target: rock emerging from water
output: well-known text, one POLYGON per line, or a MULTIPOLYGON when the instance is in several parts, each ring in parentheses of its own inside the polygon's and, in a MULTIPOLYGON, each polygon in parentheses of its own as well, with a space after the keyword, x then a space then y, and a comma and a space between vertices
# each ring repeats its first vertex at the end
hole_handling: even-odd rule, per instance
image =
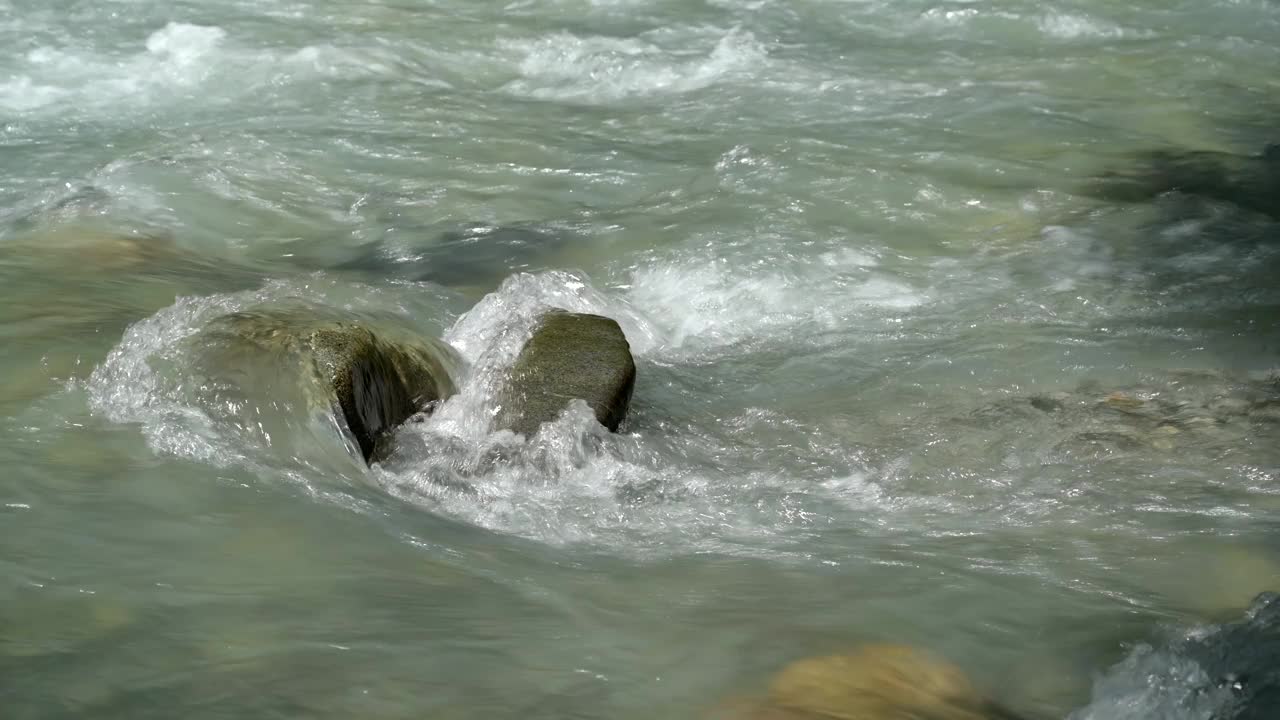
POLYGON ((767 697, 753 709, 734 715, 752 720, 1016 720, 1015 716, 975 689, 963 672, 954 666, 921 650, 901 645, 867 645, 850 654, 804 659, 786 667, 771 682, 767 697))
POLYGON ((1092 704, 1070 715, 1068 720, 1092 720, 1096 718, 1149 718, 1182 717, 1210 720, 1272 720, 1280 716, 1280 596, 1268 591, 1257 596, 1242 620, 1185 631, 1161 647, 1139 644, 1131 654, 1099 679, 1092 704))
POLYGON ((1280 595, 1269 592, 1257 596, 1242 621, 1224 625, 1208 634, 1193 634, 1186 642, 1185 652, 1202 667, 1219 695, 1226 695, 1214 720, 1262 720, 1280 717, 1280 595))
POLYGON ((607 317, 554 310, 543 315, 516 360, 500 399, 501 405, 496 427, 528 436, 535 434, 543 423, 555 421, 575 398, 585 401, 599 422, 611 431, 616 431, 626 415, 635 382, 636 369, 628 341, 617 322, 607 317))

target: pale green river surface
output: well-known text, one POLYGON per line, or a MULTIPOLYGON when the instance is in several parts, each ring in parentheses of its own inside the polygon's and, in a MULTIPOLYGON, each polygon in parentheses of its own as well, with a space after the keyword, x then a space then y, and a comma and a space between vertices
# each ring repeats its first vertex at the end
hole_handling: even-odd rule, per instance
POLYGON ((920 645, 957 663, 980 687, 1029 718, 1209 718, 1209 709, 1179 699, 1195 677, 1166 642, 1238 614, 1258 591, 1280 588, 1280 248, 1274 142, 1280 99, 1280 4, 1268 0, 1002 1, 881 0, 137 1, 0 0, 0 718, 42 718, 700 718, 726 698, 755 692, 788 661, 879 641, 920 645), (286 378, 248 366, 220 367, 200 331, 212 317, 248 307, 297 306, 449 340, 469 363, 462 394, 401 436, 400 453, 367 469, 286 378), (554 305, 618 318, 635 352, 639 375, 629 422, 613 436, 573 412, 528 441, 484 433, 485 387, 541 308, 554 305), (1144 152, 1216 152, 1256 170, 1248 182, 1122 199, 1088 191, 1095 176, 1138 171, 1144 152))

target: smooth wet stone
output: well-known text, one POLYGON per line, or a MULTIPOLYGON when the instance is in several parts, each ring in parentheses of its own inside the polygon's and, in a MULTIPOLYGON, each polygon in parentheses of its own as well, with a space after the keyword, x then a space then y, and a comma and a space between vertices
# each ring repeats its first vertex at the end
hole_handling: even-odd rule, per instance
POLYGON ((555 421, 574 399, 586 401, 599 423, 614 432, 626 416, 635 381, 636 369, 627 338, 616 321, 602 316, 554 310, 542 316, 530 339, 525 344, 515 362, 501 397, 501 407, 495 427, 528 436, 535 434, 543 423, 555 421))
POLYGON ((1015 716, 979 692, 960 669, 923 651, 906 646, 886 644, 865 646, 850 654, 805 659, 787 666, 770 683, 768 695, 758 709, 746 715, 754 720, 917 720, 1012 720, 1015 716))

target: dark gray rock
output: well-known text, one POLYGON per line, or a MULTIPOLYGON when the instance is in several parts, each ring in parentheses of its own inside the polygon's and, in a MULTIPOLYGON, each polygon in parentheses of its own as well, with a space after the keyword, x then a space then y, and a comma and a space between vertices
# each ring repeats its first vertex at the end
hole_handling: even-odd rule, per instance
POLYGON ((1212 632, 1194 635, 1187 639, 1182 650, 1202 667, 1217 689, 1226 693, 1228 698, 1213 716, 1213 720, 1265 720, 1280 717, 1280 594, 1264 593, 1256 598, 1243 620, 1222 625, 1212 632))
POLYGON ((602 316, 553 310, 540 318, 532 336, 520 352, 501 397, 501 408, 496 427, 528 436, 534 435, 543 423, 556 420, 573 399, 581 399, 590 406, 597 420, 611 431, 616 431, 627 412, 635 381, 636 369, 627 338, 616 321, 602 316))

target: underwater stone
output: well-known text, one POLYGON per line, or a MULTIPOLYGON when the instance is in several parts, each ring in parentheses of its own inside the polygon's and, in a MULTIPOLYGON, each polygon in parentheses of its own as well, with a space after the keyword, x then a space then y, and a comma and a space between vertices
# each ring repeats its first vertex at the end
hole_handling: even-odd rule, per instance
POLYGON ((528 436, 534 435, 542 424, 557 419, 575 398, 585 401, 599 422, 611 431, 616 431, 627 412, 635 381, 636 370, 628 341, 617 322, 607 317, 554 310, 543 315, 516 360, 501 396, 502 406, 496 427, 528 436))
POLYGON ((804 659, 785 668, 771 681, 768 697, 757 711, 750 714, 753 720, 801 720, 805 718, 833 720, 900 720, 920 718, 931 720, 1015 720, 1015 716, 976 690, 960 669, 919 649, 900 645, 879 644, 865 646, 850 654, 804 659))

